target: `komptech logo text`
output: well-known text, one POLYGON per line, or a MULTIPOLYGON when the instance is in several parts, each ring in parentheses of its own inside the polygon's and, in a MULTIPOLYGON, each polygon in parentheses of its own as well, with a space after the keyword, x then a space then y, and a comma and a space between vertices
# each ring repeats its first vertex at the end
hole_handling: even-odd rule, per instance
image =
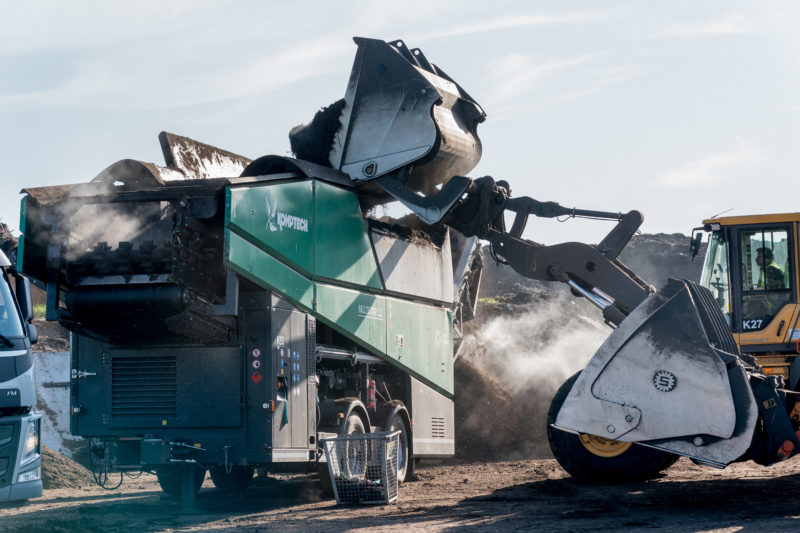
POLYGON ((271 231, 278 231, 287 228, 308 233, 308 220, 302 217, 298 217, 278 210, 278 204, 277 199, 272 207, 267 197, 266 201, 267 219, 266 227, 271 231))

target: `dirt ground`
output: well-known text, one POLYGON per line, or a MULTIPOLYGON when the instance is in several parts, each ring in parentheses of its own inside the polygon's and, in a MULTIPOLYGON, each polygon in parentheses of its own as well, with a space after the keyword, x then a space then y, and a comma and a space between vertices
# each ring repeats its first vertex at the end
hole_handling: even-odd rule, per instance
POLYGON ((614 530, 680 532, 736 532, 797 531, 800 527, 800 511, 790 498, 800 490, 800 462, 796 459, 767 470, 751 463, 735 465, 720 471, 694 465, 684 458, 659 479, 643 483, 616 485, 590 485, 571 480, 553 460, 425 465, 419 469, 419 480, 402 485, 398 502, 384 506, 337 506, 334 500, 322 497, 313 476, 300 475, 258 478, 245 493, 230 493, 216 490, 208 477, 198 496, 198 514, 180 514, 178 502, 163 495, 153 475, 144 474, 139 479, 127 479, 119 490, 105 491, 97 487, 46 490, 44 496, 21 505, 0 504, 0 531, 68 532, 79 531, 299 531, 410 530, 441 531, 450 530, 580 532, 614 530))

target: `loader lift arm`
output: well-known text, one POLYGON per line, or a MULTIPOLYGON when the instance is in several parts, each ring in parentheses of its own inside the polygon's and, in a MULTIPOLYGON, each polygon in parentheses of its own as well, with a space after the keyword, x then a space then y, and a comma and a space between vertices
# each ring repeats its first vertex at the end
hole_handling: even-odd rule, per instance
POLYGON ((511 198, 508 183, 487 176, 475 180, 471 183, 466 195, 444 219, 445 223, 467 236, 475 236, 490 242, 493 256, 528 278, 546 281, 558 281, 568 284, 574 293, 585 297, 602 310, 605 321, 614 327, 618 326, 630 312, 655 291, 653 287, 640 278, 616 258, 642 223, 643 218, 640 212, 634 211, 625 214, 563 207, 555 202, 542 202, 529 197, 511 198), (572 242, 548 246, 521 238, 530 215, 546 218, 565 217, 581 217, 619 221, 599 245, 572 242), (505 230, 504 211, 515 212, 515 217, 510 231, 505 230))

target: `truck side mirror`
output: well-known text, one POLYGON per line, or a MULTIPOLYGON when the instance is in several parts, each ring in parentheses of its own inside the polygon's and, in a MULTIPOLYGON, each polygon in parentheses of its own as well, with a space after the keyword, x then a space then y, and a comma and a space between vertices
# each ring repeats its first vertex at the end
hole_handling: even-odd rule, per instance
POLYGON ((694 230, 690 242, 690 255, 693 261, 699 251, 702 244, 703 233, 701 232, 694 233, 694 230))
POLYGON ((25 323, 28 331, 28 335, 29 341, 31 345, 38 343, 38 329, 35 325, 30 323, 25 323))
POLYGON ((29 280, 21 275, 17 274, 15 277, 15 284, 16 294, 24 322, 29 323, 33 318, 33 309, 30 282, 29 280))

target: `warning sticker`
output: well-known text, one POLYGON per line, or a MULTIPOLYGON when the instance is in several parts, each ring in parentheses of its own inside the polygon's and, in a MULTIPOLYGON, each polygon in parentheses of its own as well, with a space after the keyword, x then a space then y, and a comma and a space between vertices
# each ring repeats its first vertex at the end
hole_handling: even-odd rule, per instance
POLYGON ((261 353, 261 350, 257 348, 254 348, 251 352, 252 357, 256 358, 260 357, 261 353))
POLYGON ((263 376, 257 371, 252 374, 251 373, 250 379, 256 384, 258 384, 263 378, 263 376))

